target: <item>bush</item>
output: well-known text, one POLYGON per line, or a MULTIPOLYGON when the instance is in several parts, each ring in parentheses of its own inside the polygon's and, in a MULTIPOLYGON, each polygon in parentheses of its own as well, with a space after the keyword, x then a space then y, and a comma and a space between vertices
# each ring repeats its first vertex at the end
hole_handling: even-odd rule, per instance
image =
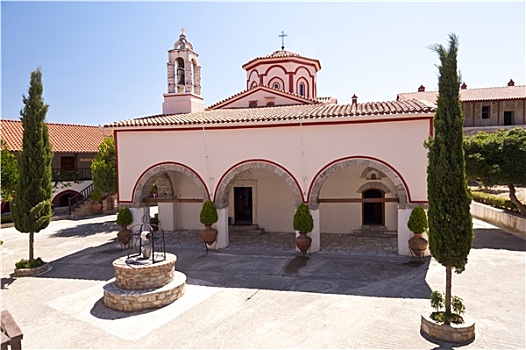
POLYGON ((218 221, 218 217, 217 210, 214 204, 211 200, 207 200, 203 205, 202 209, 200 213, 200 222, 205 225, 211 225, 218 221))
POLYGON ((415 207, 412 211, 410 217, 408 221, 407 226, 412 232, 421 233, 425 232, 426 231, 428 227, 428 223, 427 216, 424 209, 421 207, 415 207))
POLYGON ((101 194, 99 190, 95 189, 94 189, 91 195, 91 200, 96 202, 100 201, 101 197, 101 194))
POLYGON ((478 192, 474 191, 476 192, 471 192, 472 198, 474 201, 492 206, 496 208, 507 210, 519 213, 518 209, 512 201, 508 199, 494 195, 482 192, 478 192))
POLYGON ((126 227, 132 223, 133 221, 132 215, 130 209, 127 207, 121 207, 119 210, 116 221, 117 225, 121 226, 122 227, 126 227))
POLYGON ((313 219, 310 213, 308 206, 303 203, 301 203, 296 210, 293 219, 293 229, 301 233, 310 233, 313 229, 313 219))
POLYGON ((8 223, 13 222, 13 219, 11 214, 5 214, 7 215, 2 215, 1 218, 1 223, 8 223))
POLYGON ((45 262, 40 258, 42 257, 37 257, 39 258, 31 260, 23 259, 18 262, 14 264, 17 269, 21 269, 36 268, 45 265, 45 262))

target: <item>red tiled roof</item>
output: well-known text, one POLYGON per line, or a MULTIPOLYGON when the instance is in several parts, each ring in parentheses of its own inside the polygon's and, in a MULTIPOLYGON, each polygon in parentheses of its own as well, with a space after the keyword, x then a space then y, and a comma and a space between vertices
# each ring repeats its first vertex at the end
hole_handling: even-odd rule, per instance
MULTIPOLYGON (((460 97, 461 101, 465 102, 486 101, 507 100, 526 99, 526 86, 522 85, 523 86, 511 86, 501 87, 468 89, 460 89, 460 97)), ((411 99, 427 101, 433 104, 436 104, 436 100, 438 96, 438 91, 424 91, 426 92, 401 93, 397 95, 397 100, 401 101, 411 99)))
POLYGON ((128 127, 183 126, 200 126, 204 124, 211 125, 224 125, 236 123, 272 123, 297 120, 334 120, 334 118, 347 118, 351 117, 414 114, 431 114, 435 113, 435 108, 416 100, 401 101, 373 102, 341 105, 335 104, 321 104, 299 105, 272 107, 250 108, 207 110, 193 113, 168 115, 156 115, 147 117, 118 121, 104 126, 113 128, 128 127))
POLYGON ((319 60, 310 58, 304 57, 296 53, 282 49, 283 50, 277 50, 270 54, 261 57, 257 57, 242 65, 242 68, 246 70, 246 67, 250 67, 254 62, 264 60, 262 61, 268 60, 272 60, 286 58, 298 58, 303 60, 307 60, 313 62, 316 66, 316 70, 321 70, 321 64, 319 60))
MULTIPOLYGON (((69 124, 47 123, 51 143, 53 152, 68 153, 96 153, 99 145, 103 140, 105 136, 112 136, 111 130, 104 130, 97 126, 69 124)), ((21 120, 9 120, 1 119, 1 134, 2 140, 6 142, 7 146, 10 151, 22 151, 23 126, 21 120)))
POLYGON ((276 93, 282 95, 286 97, 293 97, 299 103, 303 102, 304 103, 319 103, 318 99, 309 98, 293 93, 263 85, 258 85, 248 89, 244 90, 207 107, 208 110, 216 109, 222 107, 220 106, 229 105, 227 104, 244 96, 242 95, 249 95, 259 90, 264 90, 271 93, 276 93))

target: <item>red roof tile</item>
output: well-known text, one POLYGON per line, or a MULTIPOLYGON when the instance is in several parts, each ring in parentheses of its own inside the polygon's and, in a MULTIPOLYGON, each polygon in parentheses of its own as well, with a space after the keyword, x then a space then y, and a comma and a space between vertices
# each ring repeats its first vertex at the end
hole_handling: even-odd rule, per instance
MULTIPOLYGON (((112 136, 111 130, 104 130, 97 126, 69 124, 47 123, 51 143, 53 152, 68 153, 96 153, 99 145, 103 140, 105 136, 112 136)), ((21 120, 9 120, 1 119, 1 138, 6 142, 7 146, 10 151, 22 151, 23 126, 21 120)))
POLYGON ((220 101, 207 107, 208 110, 221 108, 234 100, 237 100, 245 95, 249 95, 259 90, 264 90, 268 92, 283 95, 286 97, 291 97, 295 99, 297 104, 302 102, 307 103, 317 103, 322 102, 317 99, 310 98, 306 97, 293 93, 263 85, 258 85, 248 89, 244 90, 220 101))
POLYGON ((279 59, 284 59, 297 58, 303 60, 311 61, 316 67, 317 71, 321 69, 321 64, 319 60, 310 58, 304 57, 296 53, 281 49, 283 50, 277 50, 270 54, 261 57, 257 57, 242 65, 242 68, 246 70, 248 68, 258 61, 274 60, 279 59))
POLYGON ((341 118, 406 114, 431 114, 435 113, 435 108, 417 100, 374 102, 341 105, 335 104, 321 104, 299 105, 272 107, 207 110, 193 113, 168 115, 157 115, 133 119, 124 120, 105 125, 105 127, 117 128, 124 127, 156 127, 170 126, 175 127, 179 126, 224 125, 236 123, 279 123, 284 121, 303 120, 310 120, 331 121, 335 118, 341 118))
MULTIPOLYGON (((526 99, 526 86, 522 85, 523 86, 511 86, 501 87, 468 89, 460 89, 460 99, 464 102, 487 101, 507 100, 526 99)), ((436 105, 436 100, 438 96, 438 91, 427 91, 425 92, 403 93, 397 94, 397 100, 401 101, 409 99, 414 99, 426 101, 436 105)))

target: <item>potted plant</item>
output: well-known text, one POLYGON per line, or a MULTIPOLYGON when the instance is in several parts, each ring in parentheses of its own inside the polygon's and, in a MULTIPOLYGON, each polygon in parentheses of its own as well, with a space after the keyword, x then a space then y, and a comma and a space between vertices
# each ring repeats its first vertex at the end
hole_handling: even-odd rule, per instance
POLYGON ((156 184, 157 183, 153 183, 153 184, 150 190, 150 198, 157 198, 158 196, 158 188, 156 184))
POLYGON ((117 236, 120 243, 123 247, 127 247, 130 241, 130 232, 127 227, 132 224, 133 220, 131 212, 128 207, 121 207, 119 210, 116 221, 117 225, 121 226, 121 230, 118 232, 117 236))
POLYGON ((102 210, 102 203, 100 202, 101 196, 100 192, 98 189, 94 189, 91 195, 91 203, 92 213, 96 213, 97 214, 101 212, 102 210))
POLYGON ((217 210, 214 204, 211 200, 207 200, 203 205, 200 214, 200 222, 205 225, 205 230, 201 232, 201 237, 204 242, 209 245, 213 244, 216 241, 218 232, 213 227, 212 229, 212 225, 218 221, 218 217, 217 210))
POLYGON ((293 229, 299 232, 299 236, 295 238, 295 244, 300 251, 305 255, 310 247, 312 240, 307 234, 313 230, 314 225, 312 216, 310 213, 308 206, 303 203, 301 203, 296 210, 293 220, 293 229))
POLYGON ((425 211, 422 207, 418 206, 413 209, 407 224, 407 226, 415 235, 409 241, 410 250, 411 249, 415 256, 420 257, 424 255, 424 251, 428 248, 428 241, 421 235, 428 230, 428 220, 425 211))

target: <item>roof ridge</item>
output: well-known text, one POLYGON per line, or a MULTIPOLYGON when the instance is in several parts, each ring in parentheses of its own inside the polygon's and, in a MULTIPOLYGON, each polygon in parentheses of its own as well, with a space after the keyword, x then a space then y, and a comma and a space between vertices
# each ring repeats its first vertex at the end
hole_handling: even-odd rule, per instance
MULTIPOLYGON (((102 127, 102 125, 81 124, 71 123, 50 122, 49 122, 45 121, 46 124, 49 125, 58 125, 71 126, 90 127, 102 127)), ((1 121, 4 122, 13 122, 22 123, 22 120, 18 119, 19 120, 13 119, 3 119, 2 117, 1 121)))

